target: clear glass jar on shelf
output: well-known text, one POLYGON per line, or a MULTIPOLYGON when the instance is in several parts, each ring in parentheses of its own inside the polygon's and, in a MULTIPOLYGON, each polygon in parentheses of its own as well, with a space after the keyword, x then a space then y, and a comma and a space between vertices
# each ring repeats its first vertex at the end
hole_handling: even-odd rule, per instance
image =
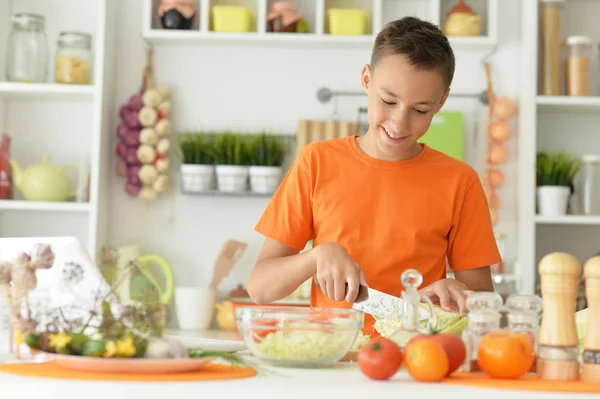
POLYGON ((6 66, 5 71, 7 81, 13 82, 36 83, 46 83, 48 76, 48 69, 49 49, 45 29, 45 20, 43 16, 35 14, 19 13, 12 16, 12 29, 9 36, 7 46, 6 66))
POLYGON ((492 331, 497 331, 501 330, 500 324, 501 320, 501 315, 500 310, 502 309, 503 301, 501 296, 492 292, 477 292, 470 295, 467 299, 466 306, 468 310, 468 324, 462 333, 462 339, 465 344, 467 355, 461 370, 469 372, 479 372, 480 368, 477 361, 479 344, 484 335, 492 331))
POLYGON ((566 39, 566 45, 568 48, 568 55, 566 61, 566 94, 569 96, 588 96, 590 85, 590 71, 592 47, 592 38, 584 36, 571 36, 566 39))
MULTIPOLYGON (((540 315, 543 309, 543 303, 541 297, 536 295, 516 294, 509 297, 506 301, 506 307, 508 314, 508 326, 506 329, 511 332, 522 334, 528 337, 532 344, 535 355, 537 358, 538 342, 538 336, 541 319, 540 315)), ((536 362, 534 361, 530 372, 536 372, 536 362)))
POLYGON ((91 84, 92 62, 92 39, 91 35, 80 32, 61 32, 57 42, 57 48, 55 60, 55 82, 65 84, 91 84))

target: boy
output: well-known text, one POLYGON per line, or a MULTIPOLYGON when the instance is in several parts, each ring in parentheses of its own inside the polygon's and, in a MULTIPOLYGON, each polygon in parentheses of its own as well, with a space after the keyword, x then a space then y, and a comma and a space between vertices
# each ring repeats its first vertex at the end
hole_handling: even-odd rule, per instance
MULTIPOLYGON (((368 132, 362 137, 355 136, 313 143, 303 148, 256 226, 256 230, 266 238, 248 283, 248 293, 256 303, 268 303, 288 296, 304 281, 315 275, 320 285, 312 284, 311 307, 351 307, 362 284, 398 297, 402 290, 400 276, 407 268, 415 268, 424 276, 421 289, 448 311, 455 304, 464 315, 466 295, 471 291, 493 291, 489 265, 501 261, 493 233, 487 201, 476 171, 466 164, 417 142, 427 131, 433 117, 443 106, 448 96, 454 73, 455 59, 447 37, 434 25, 411 16, 389 23, 376 37, 370 64, 363 68, 361 78, 362 87, 368 96, 368 132), (455 279, 446 279, 446 259, 455 273, 455 279), (313 249, 300 253, 309 239, 313 239, 313 249)), ((373 319, 366 315, 364 333, 370 335, 373 319)))

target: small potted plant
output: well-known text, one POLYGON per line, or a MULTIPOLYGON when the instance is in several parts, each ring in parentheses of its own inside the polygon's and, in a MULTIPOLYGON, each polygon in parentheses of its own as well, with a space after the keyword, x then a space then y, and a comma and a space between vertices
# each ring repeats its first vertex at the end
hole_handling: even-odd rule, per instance
POLYGON ((281 180, 282 174, 282 166, 285 154, 284 138, 281 136, 263 133, 252 136, 248 147, 250 162, 249 172, 250 182, 250 188, 252 192, 266 194, 271 194, 275 192, 281 180))
POLYGON ((212 145, 207 135, 203 132, 191 133, 180 135, 180 148, 182 156, 181 175, 182 173, 182 192, 191 193, 203 192, 211 190, 213 183, 214 169, 214 159, 212 153, 212 145))
POLYGON ((218 189, 223 192, 240 192, 247 191, 249 170, 246 144, 247 138, 243 135, 228 131, 214 135, 213 155, 216 162, 216 173, 218 189))
POLYGON ((573 181, 579 170, 581 165, 579 160, 561 151, 549 153, 541 152, 537 154, 537 163, 536 167, 537 179, 537 191, 538 211, 540 215, 551 216, 565 215, 567 213, 569 200, 573 190, 573 181))

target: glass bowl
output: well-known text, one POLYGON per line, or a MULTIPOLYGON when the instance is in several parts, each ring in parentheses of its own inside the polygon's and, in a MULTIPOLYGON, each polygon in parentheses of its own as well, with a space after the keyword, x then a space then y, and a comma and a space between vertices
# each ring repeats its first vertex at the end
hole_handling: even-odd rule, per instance
POLYGON ((319 308, 284 306, 240 306, 235 308, 235 318, 238 329, 247 347, 254 356, 269 364, 282 367, 313 368, 327 367, 341 360, 352 347, 364 322, 364 314, 353 309, 333 308, 319 308))

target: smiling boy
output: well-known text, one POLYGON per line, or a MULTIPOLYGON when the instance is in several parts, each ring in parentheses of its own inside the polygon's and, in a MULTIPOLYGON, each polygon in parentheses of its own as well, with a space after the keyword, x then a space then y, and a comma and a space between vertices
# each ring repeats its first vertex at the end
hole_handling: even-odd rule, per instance
MULTIPOLYGON (((351 307, 361 283, 398 297, 403 288, 399 277, 408 268, 418 269, 423 276, 422 290, 439 302, 446 311, 454 304, 464 313, 466 296, 471 291, 494 291, 489 266, 501 260, 494 236, 486 198, 476 171, 469 165, 417 142, 427 131, 435 114, 442 108, 448 96, 455 69, 455 57, 447 39, 436 25, 411 17, 406 17, 386 25, 376 38, 370 64, 363 66, 361 84, 368 97, 368 132, 362 137, 354 136, 312 143, 302 149, 256 226, 256 230, 266 237, 248 284, 248 292, 255 303, 268 303, 288 296, 308 278, 316 276, 319 285, 312 284, 311 307, 351 307), (446 261, 454 271, 455 279, 446 278, 446 261), (312 238, 313 249, 301 252, 312 238)), ((369 335, 373 320, 366 317, 364 332, 369 335)))

